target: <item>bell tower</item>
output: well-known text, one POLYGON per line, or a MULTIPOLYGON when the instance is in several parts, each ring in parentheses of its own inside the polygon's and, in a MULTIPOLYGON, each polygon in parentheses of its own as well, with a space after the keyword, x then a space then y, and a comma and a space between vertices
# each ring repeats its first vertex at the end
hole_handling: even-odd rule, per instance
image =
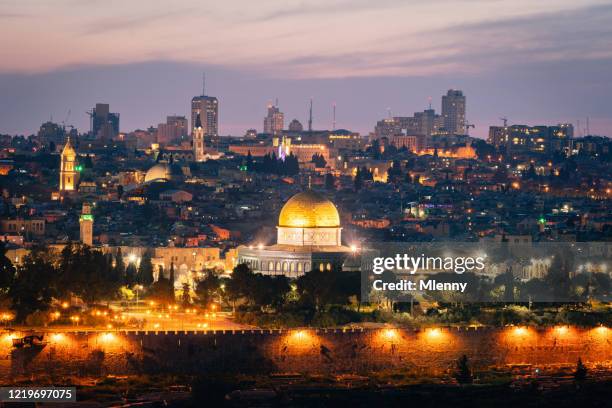
POLYGON ((201 162, 205 160, 205 153, 204 130, 201 121, 200 113, 197 113, 196 121, 192 132, 193 142, 194 161, 201 162))
POLYGON ((71 191, 75 191, 76 189, 78 174, 76 170, 76 152, 70 142, 70 138, 68 137, 65 145, 61 153, 60 171, 59 192, 71 191))

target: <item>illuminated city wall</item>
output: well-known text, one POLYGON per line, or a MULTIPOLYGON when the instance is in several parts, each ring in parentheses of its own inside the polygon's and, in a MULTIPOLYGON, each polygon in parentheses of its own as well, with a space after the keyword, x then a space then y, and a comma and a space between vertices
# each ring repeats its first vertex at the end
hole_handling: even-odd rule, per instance
POLYGON ((46 336, 47 345, 40 350, 33 348, 12 349, 12 337, 21 337, 18 333, 2 335, 0 346, 0 376, 7 378, 35 375, 52 377, 171 372, 192 373, 230 372, 239 373, 293 372, 312 373, 350 372, 366 374, 374 370, 401 368, 418 374, 437 375, 447 374, 455 365, 456 359, 466 353, 475 371, 495 367, 507 370, 511 365, 530 364, 542 368, 549 365, 574 365, 579 357, 589 366, 612 367, 612 330, 605 328, 584 329, 562 326, 563 327, 540 329, 511 327, 503 329, 474 328, 388 329, 344 331, 340 330, 305 330, 213 332, 107 333, 72 333, 50 334, 46 336))

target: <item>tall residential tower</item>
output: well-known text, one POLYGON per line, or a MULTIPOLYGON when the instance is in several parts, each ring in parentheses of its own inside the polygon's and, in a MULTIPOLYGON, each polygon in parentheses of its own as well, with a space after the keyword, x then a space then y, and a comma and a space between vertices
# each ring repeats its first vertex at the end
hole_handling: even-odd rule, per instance
POLYGON ((218 99, 215 97, 202 95, 200 96, 193 97, 191 103, 191 119, 192 129, 195 129, 196 119, 199 113, 204 135, 205 137, 209 138, 218 137, 218 99))
POLYGON ((278 106, 270 104, 268 106, 268 110, 267 115, 264 119, 264 133, 269 134, 277 135, 281 134, 284 127, 284 114, 279 110, 278 106))
POLYGON ((449 89, 447 94, 442 96, 442 114, 444 121, 444 129, 451 134, 458 134, 460 135, 465 134, 465 127, 466 121, 465 117, 466 111, 466 98, 461 90, 449 89))

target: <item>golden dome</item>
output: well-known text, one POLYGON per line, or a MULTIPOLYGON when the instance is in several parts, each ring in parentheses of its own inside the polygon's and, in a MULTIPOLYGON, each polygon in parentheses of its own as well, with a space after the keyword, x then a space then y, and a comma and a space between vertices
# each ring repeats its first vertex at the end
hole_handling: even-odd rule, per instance
POLYGON ((168 181, 172 179, 172 173, 169 165, 165 163, 158 163, 150 168, 146 173, 145 178, 145 182, 161 182, 168 181))
POLYGON ((278 227, 302 228, 331 227, 340 227, 340 220, 338 212, 334 204, 329 200, 323 196, 311 190, 299 193, 290 198, 283 207, 280 213, 278 227))

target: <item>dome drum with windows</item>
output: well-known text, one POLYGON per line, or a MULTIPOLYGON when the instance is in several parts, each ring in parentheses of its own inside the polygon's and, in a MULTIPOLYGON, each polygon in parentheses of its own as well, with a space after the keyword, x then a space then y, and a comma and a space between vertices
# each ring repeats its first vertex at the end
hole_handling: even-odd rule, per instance
POLYGON ((323 246, 332 245, 337 246, 341 245, 341 231, 339 214, 334 204, 323 196, 313 191, 309 190, 297 194, 290 198, 281 210, 277 230, 277 243, 281 245, 295 245, 302 246, 306 245, 323 246))

